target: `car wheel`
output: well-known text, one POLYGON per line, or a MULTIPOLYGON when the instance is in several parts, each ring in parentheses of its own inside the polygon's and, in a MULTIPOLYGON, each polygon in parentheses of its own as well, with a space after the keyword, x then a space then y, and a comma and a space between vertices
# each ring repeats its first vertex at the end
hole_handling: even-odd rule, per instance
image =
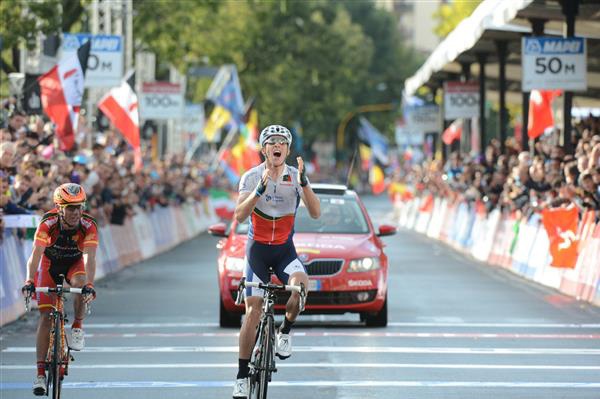
POLYGON ((219 319, 219 323, 221 327, 241 327, 241 314, 228 312, 225 308, 223 302, 221 298, 219 298, 220 306, 219 319))
MULTIPOLYGON (((366 323, 366 326, 371 327, 383 327, 387 326, 387 294, 385 299, 384 304, 380 311, 375 313, 367 313, 363 316, 366 323)), ((362 314, 361 317, 362 320, 362 314)))

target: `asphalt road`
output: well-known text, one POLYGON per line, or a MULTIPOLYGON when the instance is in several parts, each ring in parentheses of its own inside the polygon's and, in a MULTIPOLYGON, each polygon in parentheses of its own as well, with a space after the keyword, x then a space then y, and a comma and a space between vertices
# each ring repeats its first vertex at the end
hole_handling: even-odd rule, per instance
MULTIPOLYGON (((445 246, 408 231, 399 231, 397 235, 384 238, 390 259, 389 326, 381 329, 364 327, 355 315, 333 316, 301 316, 294 330, 294 354, 290 359, 278 362, 278 371, 270 388, 272 396, 292 399, 435 398, 600 398, 600 308, 574 301, 556 292, 525 281, 505 271, 489 267, 462 256, 445 246)), ((93 305, 92 315, 85 321, 86 349, 76 354, 64 386, 63 398, 230 398, 237 365, 237 330, 218 328, 218 303, 215 238, 203 233, 197 238, 155 258, 129 268, 97 283, 98 298, 93 305)), ((37 314, 31 313, 20 320, 2 328, 0 335, 0 399, 32 398, 31 386, 35 373, 34 336, 37 314)), ((374 223, 382 223, 390 217, 391 206, 385 198, 366 198, 374 223)))

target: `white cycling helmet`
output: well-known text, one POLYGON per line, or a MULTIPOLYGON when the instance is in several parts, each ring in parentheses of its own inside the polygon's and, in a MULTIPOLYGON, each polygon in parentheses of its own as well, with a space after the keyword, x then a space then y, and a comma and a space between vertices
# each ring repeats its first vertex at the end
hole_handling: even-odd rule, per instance
POLYGON ((288 141, 288 145, 291 145, 292 141, 292 136, 290 132, 286 127, 279 125, 269 125, 262 130, 259 139, 259 143, 261 147, 264 147, 265 143, 270 137, 275 136, 282 136, 288 141))

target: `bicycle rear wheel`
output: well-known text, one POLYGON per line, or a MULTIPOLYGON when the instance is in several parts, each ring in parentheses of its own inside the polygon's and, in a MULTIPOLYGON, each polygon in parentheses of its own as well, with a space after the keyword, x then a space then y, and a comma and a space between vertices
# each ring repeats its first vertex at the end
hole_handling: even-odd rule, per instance
POLYGON ((60 399, 62 383, 60 370, 62 361, 62 347, 61 324, 58 320, 55 324, 53 333, 54 335, 54 342, 52 354, 52 359, 50 363, 49 378, 50 382, 52 386, 52 399, 60 399))

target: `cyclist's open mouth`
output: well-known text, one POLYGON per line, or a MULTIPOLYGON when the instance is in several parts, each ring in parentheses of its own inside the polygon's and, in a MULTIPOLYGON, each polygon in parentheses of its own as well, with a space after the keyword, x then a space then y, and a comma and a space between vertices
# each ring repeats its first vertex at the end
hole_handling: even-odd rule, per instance
POLYGON ((277 150, 273 152, 274 157, 278 158, 281 157, 282 154, 281 151, 277 151, 277 150))

